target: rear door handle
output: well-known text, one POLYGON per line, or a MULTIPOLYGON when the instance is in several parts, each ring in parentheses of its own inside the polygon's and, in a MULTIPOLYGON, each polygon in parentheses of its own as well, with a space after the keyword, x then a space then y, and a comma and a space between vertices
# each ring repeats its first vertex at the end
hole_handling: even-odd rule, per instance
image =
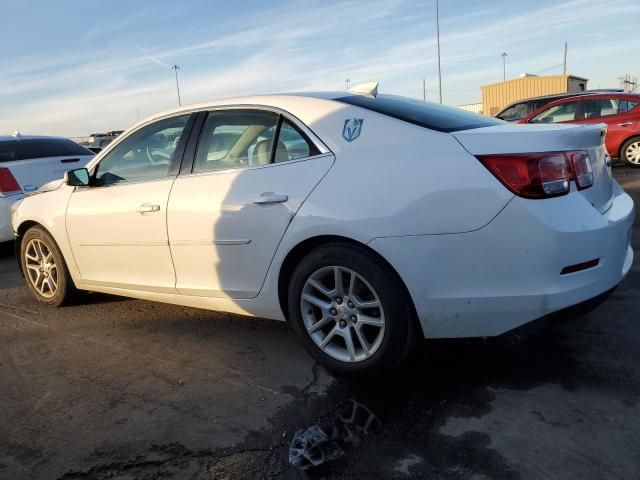
POLYGON ((160 205, 159 205, 147 203, 141 205, 135 210, 138 212, 142 214, 147 213, 156 212, 160 210, 160 205))
POLYGON ((623 123, 619 123, 618 126, 625 127, 629 126, 633 124, 633 122, 621 122, 623 123))
POLYGON ((288 202, 288 195, 280 194, 276 194, 272 192, 266 192, 261 194, 259 199, 253 202, 254 204, 261 205, 267 205, 288 202))

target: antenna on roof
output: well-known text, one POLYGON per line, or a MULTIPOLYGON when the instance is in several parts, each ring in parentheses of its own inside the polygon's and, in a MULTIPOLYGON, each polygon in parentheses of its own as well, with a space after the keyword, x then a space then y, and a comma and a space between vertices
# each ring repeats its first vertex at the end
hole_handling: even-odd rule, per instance
POLYGON ((357 94, 374 95, 378 95, 378 82, 371 82, 359 84, 349 89, 348 92, 357 94))

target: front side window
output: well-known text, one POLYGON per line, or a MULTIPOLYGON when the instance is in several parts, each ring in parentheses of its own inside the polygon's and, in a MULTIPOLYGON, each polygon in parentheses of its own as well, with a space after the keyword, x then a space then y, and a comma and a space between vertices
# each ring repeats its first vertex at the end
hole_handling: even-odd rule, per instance
POLYGON ((507 108, 496 116, 498 118, 506 121, 513 122, 520 120, 527 116, 528 112, 528 107, 527 103, 518 103, 507 108))
POLYGON ((553 106, 533 117, 529 122, 532 123, 560 123, 575 120, 576 116, 578 101, 572 101, 553 106))
POLYGON ((132 181, 137 181, 164 177, 168 175, 170 167, 174 154, 190 115, 183 115, 158 121, 142 128, 131 134, 112 150, 99 164, 96 171, 94 181, 95 185, 104 185, 132 181))

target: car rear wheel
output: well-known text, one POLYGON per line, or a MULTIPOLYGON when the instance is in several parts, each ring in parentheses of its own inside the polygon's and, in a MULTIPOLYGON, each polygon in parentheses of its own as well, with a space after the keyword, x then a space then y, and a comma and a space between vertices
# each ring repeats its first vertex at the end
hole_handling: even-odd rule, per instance
POLYGON ((29 229, 24 236, 21 243, 21 264, 27 284, 38 301, 51 306, 60 306, 67 302, 76 291, 67 269, 64 259, 57 245, 49 233, 41 227, 36 226, 29 229))
POLYGON ((308 351, 321 364, 340 375, 355 376, 374 376, 393 370, 410 351, 415 339, 415 317, 411 302, 398 277, 378 256, 350 244, 331 244, 314 249, 299 264, 292 275, 288 300, 290 319, 308 351))
POLYGON ((640 137, 635 137, 625 142, 621 149, 621 156, 624 161, 629 165, 636 168, 640 167, 640 137))

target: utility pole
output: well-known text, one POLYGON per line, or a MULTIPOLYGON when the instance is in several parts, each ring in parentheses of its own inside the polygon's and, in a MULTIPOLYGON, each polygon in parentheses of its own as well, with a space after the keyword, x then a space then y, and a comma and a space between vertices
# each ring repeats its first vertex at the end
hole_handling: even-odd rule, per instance
POLYGON ((350 79, 348 78, 346 78, 345 81, 346 85, 346 89, 349 90, 350 83, 350 79))
POLYGON ((424 77, 422 80, 422 85, 423 101, 426 101, 426 96, 427 92, 426 87, 426 80, 424 77))
POLYGON ((508 53, 504 52, 501 54, 503 61, 503 82, 506 81, 506 60, 507 54, 508 53))
POLYGON ((564 47, 563 66, 563 75, 566 76, 567 74, 567 52, 568 48, 567 43, 566 41, 564 47))
POLYGON ((178 75, 178 71, 180 68, 179 66, 174 64, 174 65, 170 67, 175 71, 175 75, 177 92, 179 106, 181 106, 181 100, 179 86, 178 75))
POLYGON ((441 60, 440 45, 439 22, 439 9, 438 0, 435 0, 436 8, 436 16, 437 38, 437 46, 438 68, 438 79, 439 97, 439 101, 442 105, 442 89, 441 66, 441 60))

